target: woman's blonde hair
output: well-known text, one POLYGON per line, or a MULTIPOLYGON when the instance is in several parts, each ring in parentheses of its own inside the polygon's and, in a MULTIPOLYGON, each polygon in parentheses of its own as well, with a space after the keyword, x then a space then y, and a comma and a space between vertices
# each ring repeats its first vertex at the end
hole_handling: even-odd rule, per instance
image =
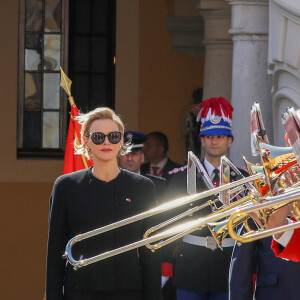
MULTIPOLYGON (((119 130, 124 136, 124 125, 120 117, 111 109, 107 107, 100 107, 102 108, 97 108, 85 114, 81 114, 75 118, 81 126, 81 142, 77 139, 75 139, 74 144, 75 154, 81 154, 85 155, 88 159, 92 158, 90 151, 86 147, 84 143, 84 137, 88 137, 90 132, 89 132, 92 122, 96 120, 103 119, 108 119, 114 121, 117 125, 119 130)), ((126 155, 130 150, 129 144, 122 144, 119 155, 126 155)))

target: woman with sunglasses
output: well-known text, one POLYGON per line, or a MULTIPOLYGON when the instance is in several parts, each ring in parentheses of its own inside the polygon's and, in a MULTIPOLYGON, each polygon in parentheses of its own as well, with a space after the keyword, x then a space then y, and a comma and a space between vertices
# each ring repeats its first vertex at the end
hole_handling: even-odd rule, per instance
MULTIPOLYGON (((155 205, 153 183, 147 178, 119 168, 117 162, 117 156, 128 153, 128 145, 123 144, 124 125, 114 111, 108 108, 98 108, 86 114, 80 115, 77 120, 82 124, 81 133, 81 143, 74 143, 76 153, 93 159, 94 166, 90 168, 60 176, 55 182, 50 200, 50 208, 47 263, 46 300, 70 299, 75 300, 113 299, 123 300, 160 299, 160 263, 158 254, 154 254, 145 247, 127 252, 111 258, 81 268, 76 271, 62 258, 67 242, 74 236, 132 216, 149 209, 155 205)), ((73 246, 72 253, 75 259, 86 258, 123 246, 141 239, 145 231, 151 226, 145 219, 136 223, 131 224, 82 241, 73 246)))

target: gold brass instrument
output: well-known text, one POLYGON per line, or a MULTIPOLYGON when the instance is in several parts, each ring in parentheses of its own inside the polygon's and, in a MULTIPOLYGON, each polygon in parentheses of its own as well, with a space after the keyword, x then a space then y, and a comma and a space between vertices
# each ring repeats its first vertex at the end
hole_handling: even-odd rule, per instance
MULTIPOLYGON (((77 243, 83 240, 126 225, 158 214, 190 203, 204 198, 214 196, 225 190, 237 187, 262 178, 264 174, 255 174, 245 178, 196 194, 180 198, 174 200, 156 207, 150 210, 128 218, 105 226, 74 237, 67 243, 65 253, 62 258, 68 258, 68 262, 72 265, 75 270, 88 265, 142 246, 148 245, 153 250, 163 247, 161 242, 156 248, 149 244, 169 237, 173 237, 166 241, 165 245, 185 235, 205 226, 207 223, 219 221, 231 215, 235 210, 237 206, 249 200, 248 198, 235 202, 233 205, 211 214, 207 217, 202 218, 179 225, 157 234, 151 237, 147 237, 140 241, 135 242, 131 244, 88 258, 77 260, 72 256, 72 247, 77 243)), ((198 210, 208 206, 214 207, 215 203, 220 200, 216 199, 207 202, 197 207, 198 210)), ((177 219, 176 217, 166 222, 170 224, 172 220, 177 219)), ((190 210, 183 214, 190 214, 192 210, 190 210)), ((249 195, 249 198, 254 196, 249 195)))
MULTIPOLYGON (((273 235, 288 230, 298 228, 300 227, 300 222, 296 224, 290 224, 290 226, 283 226, 277 229, 267 230, 267 223, 270 217, 280 209, 289 204, 293 204, 294 217, 299 220, 300 218, 300 211, 298 203, 300 196, 299 181, 284 190, 284 193, 275 196, 259 197, 254 197, 252 200, 252 205, 239 206, 238 208, 228 220, 209 225, 212 234, 219 243, 219 245, 227 234, 240 243, 244 243, 253 241, 273 235), (248 225, 247 220, 251 217, 250 213, 257 213, 257 217, 259 218, 262 228, 257 231, 253 231, 248 225), (235 232, 235 228, 242 223, 246 231, 243 235, 239 235, 235 232)), ((265 184, 264 179, 259 179, 253 182, 259 188, 265 184)), ((255 172, 263 172, 260 166, 254 166, 253 164, 252 170, 258 170, 255 172)))
MULTIPOLYGON (((266 177, 253 181, 253 184, 258 193, 258 197, 253 197, 250 201, 253 203, 247 209, 249 210, 264 201, 264 196, 274 196, 280 192, 288 192, 299 186, 300 182, 298 173, 300 172, 297 163, 296 159, 291 147, 278 147, 268 144, 258 137, 257 138, 257 143, 262 161, 262 166, 258 166, 251 163, 243 157, 243 159, 250 175, 261 173, 265 174, 266 177)), ((228 234, 230 229, 231 231, 239 225, 244 223, 245 232, 253 232, 248 225, 247 221, 250 215, 246 214, 235 214, 235 219, 230 224, 228 220, 207 225, 220 247, 223 240, 228 234), (228 226, 232 226, 229 230, 228 226)), ((274 213, 281 208, 281 206, 266 210, 256 210, 257 215, 263 228, 265 229, 269 218, 274 213)), ((299 216, 300 212, 297 202, 293 202, 294 209, 299 216)), ((227 193, 224 191, 219 194, 227 193)))
POLYGON ((265 173, 265 180, 260 179, 253 182, 261 196, 255 200, 259 203, 248 207, 241 207, 229 218, 228 222, 217 230, 220 232, 224 231, 229 234, 240 243, 249 242, 291 229, 300 227, 300 222, 273 229, 266 230, 268 219, 285 205, 293 204, 294 215, 299 221, 300 217, 300 210, 298 205, 298 201, 300 196, 300 172, 295 155, 293 149, 299 150, 300 122, 299 115, 292 109, 287 109, 287 113, 284 114, 283 121, 293 147, 277 147, 269 144, 268 140, 262 135, 258 136, 260 124, 260 120, 258 116, 260 112, 256 107, 252 107, 253 115, 251 113, 251 124, 252 132, 257 142, 253 143, 254 155, 259 154, 262 162, 262 166, 256 166, 243 158, 250 174, 261 172, 265 173), (262 228, 255 232, 248 227, 244 220, 250 217, 251 213, 256 213, 262 228), (247 232, 241 235, 237 235, 235 231, 236 225, 242 221, 245 225, 247 232))
MULTIPOLYGON (((273 196, 277 194, 279 189, 284 189, 288 186, 283 182, 285 181, 280 179, 284 178, 285 174, 291 174, 285 172, 288 171, 298 163, 291 147, 277 147, 269 144, 257 137, 258 142, 260 149, 260 154, 263 168, 266 175, 266 178, 269 189, 267 193, 269 196, 273 196)), ((295 176, 298 176, 298 183, 300 179, 298 175, 295 172, 295 176)))
POLYGON ((300 222, 295 223, 286 225, 271 229, 260 229, 256 231, 251 230, 239 236, 235 231, 235 223, 241 218, 249 217, 249 214, 259 211, 265 211, 270 214, 275 212, 286 205, 293 204, 294 207, 297 207, 296 211, 294 215, 300 221, 300 216, 299 212, 298 201, 300 197, 300 189, 299 187, 291 190, 291 191, 275 196, 270 196, 265 198, 266 202, 250 207, 239 209, 229 218, 227 226, 230 236, 234 239, 240 243, 245 243, 250 242, 267 237, 293 229, 300 228, 300 222))

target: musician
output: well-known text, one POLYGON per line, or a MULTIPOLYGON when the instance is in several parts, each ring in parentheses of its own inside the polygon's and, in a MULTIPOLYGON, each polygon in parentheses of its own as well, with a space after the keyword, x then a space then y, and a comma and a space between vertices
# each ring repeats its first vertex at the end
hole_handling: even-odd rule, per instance
MULTIPOLYGON (((178 300, 189 300, 216 299, 224 300, 228 299, 228 276, 230 260, 234 242, 231 238, 225 238, 223 244, 223 251, 218 248, 207 227, 186 236, 185 236, 179 246, 176 257, 173 283, 177 288, 177 294, 178 300)), ((220 97, 218 98, 211 98, 206 100, 200 104, 200 109, 197 120, 201 119, 201 126, 198 138, 200 139, 205 151, 205 157, 202 163, 216 186, 219 184, 220 162, 221 155, 226 155, 230 146, 233 141, 233 137, 231 129, 232 113, 233 109, 227 99, 220 97)), ((187 195, 187 173, 185 171, 174 175, 169 186, 170 194, 181 196, 187 195)), ((193 214, 190 218, 196 218, 201 216, 205 216, 211 213, 211 209, 207 208, 193 214)), ((197 191, 200 192, 206 189, 203 180, 197 177, 197 191)), ((230 174, 231 182, 238 179, 237 174, 232 170, 230 174)), ((202 199, 190 205, 189 208, 200 204, 207 201, 209 199, 202 199)), ((247 175, 245 171, 240 171, 245 175, 247 175)))
MULTIPOLYGON (((127 153, 129 147, 123 144, 124 125, 114 111, 108 108, 98 108, 88 113, 80 115, 77 120, 82 124, 81 133, 81 142, 75 141, 76 153, 93 159, 94 163, 93 167, 58 177, 54 185, 50 200, 49 232, 48 238, 46 291, 46 300, 117 299, 155 300, 160 298, 160 262, 156 255, 145 247, 129 251, 114 257, 81 268, 76 271, 62 258, 67 242, 74 236, 132 216, 147 210, 155 206, 154 193, 154 184, 149 179, 118 167, 117 156, 127 153)), ((82 241, 73 246, 73 255, 75 259, 84 259, 123 246, 141 239, 145 231, 150 225, 146 219, 82 241)))
POLYGON ((152 132, 148 134, 148 138, 145 143, 143 151, 147 162, 141 166, 141 171, 142 175, 148 174, 159 177, 162 177, 166 179, 168 184, 170 177, 169 172, 175 168, 181 167, 180 165, 168 158, 167 154, 169 147, 168 138, 164 133, 160 132, 152 132))
MULTIPOLYGON (((295 262, 284 260, 276 257, 270 247, 272 241, 272 237, 268 237, 256 241, 240 245, 236 244, 233 251, 230 270, 229 280, 230 300, 250 300, 254 299, 259 300, 279 300, 284 299, 295 300, 299 300, 300 270, 300 264, 295 262)), ((254 230, 257 230, 256 225, 250 219, 248 225, 254 230)), ((239 234, 245 230, 241 227, 239 234)))

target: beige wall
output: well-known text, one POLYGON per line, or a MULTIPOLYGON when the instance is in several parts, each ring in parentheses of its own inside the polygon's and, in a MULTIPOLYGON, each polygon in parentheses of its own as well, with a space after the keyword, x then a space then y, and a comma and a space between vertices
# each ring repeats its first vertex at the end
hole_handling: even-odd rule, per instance
POLYGON ((48 218, 47 220, 48 210, 49 196, 51 192, 52 183, 14 183, 2 182, 0 186, 1 195, 0 200, 0 218, 1 222, 0 231, 1 240, 0 255, 1 259, 0 286, 0 291, 1 299, 11 300, 22 299, 30 299, 34 300, 42 299, 44 293, 45 277, 45 265, 48 218))
MULTIPOLYGON (((177 53, 172 50, 172 35, 167 29, 165 18, 169 15, 174 13, 175 8, 177 16, 183 6, 183 1, 156 0, 150 1, 142 1, 134 0, 126 2, 119 0, 117 10, 117 46, 116 53, 117 57, 116 72, 116 110, 122 117, 126 125, 126 129, 137 130, 147 133, 153 131, 161 131, 168 135, 170 143, 169 157, 183 164, 185 157, 182 133, 183 127, 183 116, 192 100, 192 94, 195 88, 203 86, 203 79, 204 57, 199 62, 193 57, 186 54, 177 53), (123 13, 128 10, 129 14, 123 13)), ((195 14, 190 5, 182 11, 182 15, 195 14)))
MULTIPOLYGON (((0 49, 0 109, 1 113, 0 124, 2 135, 0 151, 0 217, 1 221, 0 232, 2 240, 0 253, 2 270, 0 280, 0 294, 2 299, 10 300, 21 299, 42 299, 44 291, 48 212, 49 198, 54 180, 62 171, 63 159, 16 159, 17 143, 17 87, 18 65, 18 0, 4 2, 0 14, 0 36, 2 41, 0 49)), ((169 137, 171 146, 170 157, 180 162, 184 161, 183 144, 178 142, 180 119, 186 106, 191 100, 191 94, 195 88, 202 85, 203 61, 197 62, 194 58, 184 54, 179 54, 172 51, 172 37, 166 28, 165 17, 174 12, 174 0, 162 0, 145 1, 133 0, 129 1, 117 0, 117 55, 116 78, 116 109, 124 118, 128 128, 133 128, 146 132, 157 130, 164 131, 169 137)))
POLYGON ((165 19, 169 12, 165 1, 157 0, 140 2, 140 57, 139 72, 140 86, 139 99, 139 127, 142 132, 161 131, 168 135, 170 146, 169 156, 178 162, 183 163, 185 159, 183 139, 181 134, 182 130, 182 119, 187 106, 192 103, 192 94, 195 88, 202 87, 203 79, 203 70, 204 60, 197 61, 195 58, 186 54, 177 53, 172 50, 172 34, 167 30, 165 19))
POLYGON ((117 41, 116 44, 116 85, 115 90, 116 94, 115 105, 116 112, 121 115, 127 129, 138 129, 138 116, 139 112, 138 108, 139 94, 139 16, 139 0, 123 1, 125 0, 117 0, 117 13, 116 36, 117 41))

